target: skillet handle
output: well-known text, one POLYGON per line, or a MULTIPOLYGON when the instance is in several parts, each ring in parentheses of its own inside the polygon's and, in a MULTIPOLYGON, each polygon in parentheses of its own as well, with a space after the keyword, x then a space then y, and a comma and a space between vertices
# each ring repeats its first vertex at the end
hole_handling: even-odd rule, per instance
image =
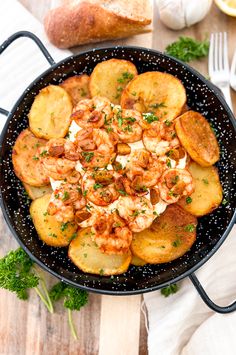
POLYGON ((195 287, 203 301, 204 301, 206 305, 214 311, 218 313, 224 314, 229 313, 236 311, 236 301, 235 301, 231 304, 227 306, 219 306, 214 303, 209 297, 204 289, 198 279, 194 273, 192 273, 189 277, 191 281, 195 287))
MULTIPOLYGON (((55 62, 46 48, 38 37, 32 33, 28 31, 21 31, 17 32, 11 36, 5 41, 0 46, 0 54, 3 53, 6 48, 17 39, 22 37, 26 37, 29 38, 35 42, 39 48, 50 65, 54 65, 56 63, 55 62)), ((6 110, 2 108, 0 108, 0 113, 6 115, 4 116, 8 116, 9 112, 6 110)))

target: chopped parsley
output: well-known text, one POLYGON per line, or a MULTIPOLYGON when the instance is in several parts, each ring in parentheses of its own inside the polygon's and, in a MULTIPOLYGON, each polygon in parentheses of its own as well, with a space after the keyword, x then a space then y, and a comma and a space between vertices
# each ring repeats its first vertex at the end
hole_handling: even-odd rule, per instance
POLYGON ((48 155, 48 154, 47 150, 43 150, 39 155, 41 156, 39 157, 44 157, 48 155))
POLYGON ((122 195, 127 196, 127 192, 121 189, 119 189, 118 192, 122 195))
POLYGON ((172 244, 172 246, 177 247, 181 245, 181 241, 179 239, 175 240, 172 244))
POLYGON ((172 167, 170 159, 168 159, 166 163, 167 167, 170 168, 172 167))
POLYGON ((224 206, 228 204, 228 201, 225 197, 222 201, 222 205, 224 206))
POLYGON ((155 108, 158 109, 156 108, 166 107, 166 106, 162 101, 161 103, 157 103, 149 105, 149 107, 154 108, 155 108))
POLYGON ((203 178, 202 180, 204 184, 208 185, 209 183, 208 179, 203 178))
POLYGON ((77 237, 77 232, 76 232, 71 235, 73 236, 71 236, 69 241, 71 241, 77 237))
POLYGON ((64 223, 63 221, 60 227, 60 230, 63 231, 64 231, 68 228, 69 222, 64 223))
POLYGON ((186 198, 186 203, 189 204, 192 202, 192 198, 189 196, 187 197, 186 198))
POLYGON ((159 118, 155 115, 152 113, 143 113, 142 115, 143 117, 149 124, 156 121, 159 121, 159 118))
POLYGON ((118 123, 118 125, 120 128, 123 124, 123 119, 121 115, 118 115, 117 119, 118 123))
POLYGON ((101 276, 104 275, 104 269, 100 269, 99 272, 99 273, 101 276))
POLYGON ((51 233, 48 235, 54 238, 57 238, 57 235, 54 233, 51 233))
POLYGON ((120 83, 124 83, 128 80, 132 80, 134 76, 132 73, 127 72, 123 72, 121 77, 117 79, 117 82, 120 83))
POLYGON ((169 127, 170 125, 171 127, 172 122, 171 121, 167 119, 167 120, 164 121, 165 125, 169 127))
POLYGON ((32 159, 36 161, 39 160, 39 157, 35 156, 34 155, 32 159))
POLYGON ((99 183, 95 183, 93 186, 94 190, 96 190, 103 187, 103 185, 99 183))
POLYGON ((94 156, 94 152, 83 152, 81 153, 86 162, 90 162, 91 160, 94 156))
POLYGON ((185 226, 184 229, 186 232, 194 232, 195 228, 195 225, 193 224, 189 224, 185 226))
POLYGON ((135 210, 131 216, 133 217, 137 217, 140 213, 137 209, 136 212, 135 210))
POLYGON ((65 201, 69 199, 70 197, 69 193, 67 192, 69 191, 65 191, 62 196, 62 201, 65 201))

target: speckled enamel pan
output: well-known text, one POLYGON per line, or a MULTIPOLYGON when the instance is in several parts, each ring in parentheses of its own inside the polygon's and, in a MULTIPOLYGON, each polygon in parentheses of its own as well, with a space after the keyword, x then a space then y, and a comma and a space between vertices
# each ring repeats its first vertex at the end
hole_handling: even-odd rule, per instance
POLYGON ((36 263, 44 269, 69 284, 91 291, 104 294, 121 295, 137 294, 156 290, 178 281, 188 276, 194 284, 204 301, 214 310, 223 313, 231 312, 236 310, 236 302, 226 307, 219 307, 210 300, 201 286, 194 273, 202 265, 216 252, 228 235, 236 218, 235 210, 236 182, 236 126, 233 114, 217 89, 201 75, 193 69, 185 64, 160 52, 136 47, 117 47, 96 49, 69 57, 56 64, 50 55, 37 37, 28 32, 18 32, 5 41, 0 49, 0 54, 16 39, 20 37, 28 37, 35 41, 50 64, 50 68, 40 75, 24 92, 10 112, 0 108, 0 112, 8 116, 6 123, 1 136, 1 168, 0 172, 1 206, 6 220, 10 229, 18 242, 36 263), (90 74, 96 64, 111 58, 122 58, 132 61, 136 66, 139 73, 150 71, 162 71, 170 73, 181 80, 186 89, 188 106, 204 115, 216 131, 221 150, 221 158, 217 165, 224 191, 224 196, 228 203, 219 207, 216 211, 199 219, 199 224, 197 230, 197 240, 191 249, 182 257, 170 263, 140 267, 131 266, 125 274, 112 277, 98 276, 84 273, 69 261, 67 254, 67 248, 53 248, 46 245, 38 238, 36 231, 29 215, 29 205, 20 181, 14 174, 11 159, 11 150, 17 137, 22 130, 28 126, 28 113, 35 97, 42 88, 50 84, 58 84, 63 80, 72 75, 84 73, 90 74))

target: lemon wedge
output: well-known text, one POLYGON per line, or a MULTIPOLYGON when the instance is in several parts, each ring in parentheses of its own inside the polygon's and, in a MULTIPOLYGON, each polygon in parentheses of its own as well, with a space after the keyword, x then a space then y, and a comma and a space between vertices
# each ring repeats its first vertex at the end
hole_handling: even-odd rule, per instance
POLYGON ((236 17, 236 0, 215 0, 216 5, 226 14, 231 16, 236 17))

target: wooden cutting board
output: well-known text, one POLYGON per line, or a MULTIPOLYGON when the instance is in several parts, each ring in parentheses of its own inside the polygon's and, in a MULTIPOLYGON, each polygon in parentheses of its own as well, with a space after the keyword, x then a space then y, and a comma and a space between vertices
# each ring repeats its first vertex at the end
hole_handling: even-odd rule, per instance
MULTIPOLYGON (((147 355, 147 335, 144 318, 140 308, 142 297, 138 296, 119 297, 90 294, 88 305, 79 312, 74 312, 74 320, 79 336, 79 341, 74 341, 69 332, 67 314, 61 305, 57 306, 56 313, 52 315, 48 313, 32 290, 29 302, 19 301, 15 296, 5 290, 0 290, 0 355, 96 355, 147 355)), ((108 44, 129 44, 164 50, 167 44, 174 41, 181 35, 191 35, 200 40, 213 31, 227 31, 229 36, 229 53, 232 58, 234 46, 232 33, 236 31, 236 20, 223 14, 213 5, 211 12, 201 23, 183 31, 176 32, 169 30, 160 23, 156 7, 154 3, 153 18, 153 29, 152 33, 114 42, 108 44)), ((41 21, 52 4, 52 0, 21 0, 20 2, 37 18, 41 21)), ((0 256, 4 255, 11 249, 15 249, 17 245, 0 213, 0 229, 1 233, 0 256)), ((205 59, 192 64, 192 65, 207 76, 207 60, 205 59)), ((74 50, 74 54, 91 47, 91 46, 84 46, 74 50)), ((55 280, 50 276, 46 275, 49 284, 55 280)), ((234 108, 236 109, 236 94, 233 93, 234 108)))

